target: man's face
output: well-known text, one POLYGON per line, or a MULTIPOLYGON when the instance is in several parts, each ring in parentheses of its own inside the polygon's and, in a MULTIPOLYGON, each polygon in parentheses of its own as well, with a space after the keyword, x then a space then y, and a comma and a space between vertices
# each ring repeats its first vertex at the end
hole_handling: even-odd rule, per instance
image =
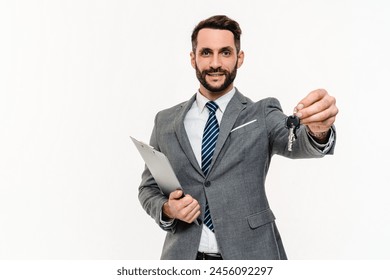
POLYGON ((200 30, 197 37, 197 46, 195 52, 191 52, 191 62, 193 67, 195 68, 197 77, 200 83, 200 92, 211 100, 214 100, 232 89, 237 70, 243 62, 244 55, 241 50, 238 54, 235 46, 233 33, 227 30, 212 29, 206 28, 200 30))

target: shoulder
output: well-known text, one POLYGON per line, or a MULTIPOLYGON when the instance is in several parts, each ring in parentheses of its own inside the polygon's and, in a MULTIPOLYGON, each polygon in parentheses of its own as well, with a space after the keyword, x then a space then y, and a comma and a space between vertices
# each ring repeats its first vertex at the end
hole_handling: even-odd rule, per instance
POLYGON ((267 114, 269 113, 267 112, 278 111, 282 111, 282 108, 280 103, 278 99, 273 97, 268 97, 266 98, 265 98, 255 102, 248 103, 248 107, 251 107, 259 112, 263 112, 267 114))
POLYGON ((270 97, 264 98, 260 100, 255 102, 241 93, 241 92, 237 90, 236 95, 239 100, 243 103, 248 105, 249 106, 266 108, 267 107, 275 107, 279 108, 281 107, 280 103, 278 99, 274 97, 270 97))
POLYGON ((256 102, 257 105, 265 108, 274 107, 281 107, 280 103, 278 99, 274 97, 269 97, 262 99, 256 102))
POLYGON ((187 102, 183 102, 175 105, 169 108, 164 109, 158 112, 157 115, 161 116, 165 116, 165 117, 173 115, 175 115, 175 113, 183 108, 188 101, 187 102))
POLYGON ((194 95, 192 98, 186 101, 180 103, 169 108, 159 111, 156 115, 156 121, 158 120, 167 121, 171 121, 176 118, 183 115, 190 108, 193 103, 195 99, 194 95))

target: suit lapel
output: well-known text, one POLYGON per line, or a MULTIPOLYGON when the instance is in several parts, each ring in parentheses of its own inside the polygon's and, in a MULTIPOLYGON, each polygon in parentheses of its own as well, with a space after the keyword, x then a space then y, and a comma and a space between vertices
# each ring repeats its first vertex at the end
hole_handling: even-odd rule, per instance
POLYGON ((211 170, 229 135, 238 117, 242 110, 246 108, 247 100, 236 88, 236 92, 226 108, 222 118, 220 126, 220 130, 210 168, 211 172, 211 170))
POLYGON ((190 143, 186 130, 185 131, 184 121, 186 114, 187 114, 196 98, 195 94, 191 99, 184 103, 183 104, 179 109, 178 113, 175 118, 174 123, 175 130, 176 136, 181 146, 183 151, 186 155, 192 165, 197 171, 199 173, 203 176, 205 176, 204 175, 197 161, 190 143))
MULTIPOLYGON (((237 90, 233 97, 226 108, 221 121, 219 134, 210 169, 211 170, 231 131, 241 111, 246 107, 247 101, 245 97, 237 90)), ((187 113, 191 107, 196 98, 195 94, 191 99, 184 103, 182 105, 178 110, 177 114, 174 121, 174 124, 176 136, 184 153, 185 153, 190 162, 194 168, 200 175, 204 176, 204 175, 197 161, 192 148, 185 129, 184 123, 184 119, 187 113)))

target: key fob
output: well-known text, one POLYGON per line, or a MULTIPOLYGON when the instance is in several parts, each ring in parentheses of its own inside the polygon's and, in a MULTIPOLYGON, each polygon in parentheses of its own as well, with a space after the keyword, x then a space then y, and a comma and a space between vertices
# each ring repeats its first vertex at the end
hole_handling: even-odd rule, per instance
POLYGON ((287 128, 291 128, 298 129, 300 125, 300 121, 299 117, 292 115, 290 116, 286 119, 286 126, 287 128))

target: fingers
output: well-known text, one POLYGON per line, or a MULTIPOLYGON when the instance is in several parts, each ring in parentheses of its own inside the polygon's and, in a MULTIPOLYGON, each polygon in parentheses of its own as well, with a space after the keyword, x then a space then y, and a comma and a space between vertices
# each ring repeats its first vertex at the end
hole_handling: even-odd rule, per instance
POLYGON ((193 201, 187 207, 186 206, 182 212, 183 217, 182 220, 188 223, 192 223, 200 214, 200 206, 197 200, 193 199, 193 201))
POLYGON ((190 223, 200 214, 200 210, 200 206, 197 200, 193 199, 190 195, 186 195, 183 199, 180 199, 179 204, 180 209, 177 218, 183 221, 190 223), (196 215, 198 211, 199 213, 198 215, 196 215))
MULTIPOLYGON (((332 107, 330 108, 319 109, 317 110, 308 108, 307 110, 300 114, 301 115, 300 120, 301 120, 301 124, 310 124, 315 123, 330 127, 334 122, 336 116, 338 112, 337 108, 332 107)), ((297 115, 299 118, 299 113, 297 115)))
POLYGON ((303 99, 299 102, 297 107, 299 107, 299 105, 302 105, 302 107, 297 109, 299 109, 306 108, 320 100, 325 96, 328 95, 327 91, 323 89, 318 89, 311 92, 303 99))
POLYGON ((182 198, 182 191, 176 191, 171 193, 169 199, 168 204, 173 217, 180 220, 184 221, 188 223, 192 223, 200 214, 200 206, 197 200, 193 198, 189 195, 187 195, 182 198))
POLYGON ((328 94, 326 90, 318 89, 310 93, 303 99, 297 105, 294 110, 294 114, 300 118, 302 124, 308 125, 315 130, 311 131, 326 131, 332 126, 335 121, 338 110, 336 106, 336 99, 328 94))
POLYGON ((323 132, 329 130, 329 129, 335 121, 335 117, 332 117, 330 118, 320 122, 311 122, 306 124, 310 129, 311 131, 315 133, 319 132, 323 132))

